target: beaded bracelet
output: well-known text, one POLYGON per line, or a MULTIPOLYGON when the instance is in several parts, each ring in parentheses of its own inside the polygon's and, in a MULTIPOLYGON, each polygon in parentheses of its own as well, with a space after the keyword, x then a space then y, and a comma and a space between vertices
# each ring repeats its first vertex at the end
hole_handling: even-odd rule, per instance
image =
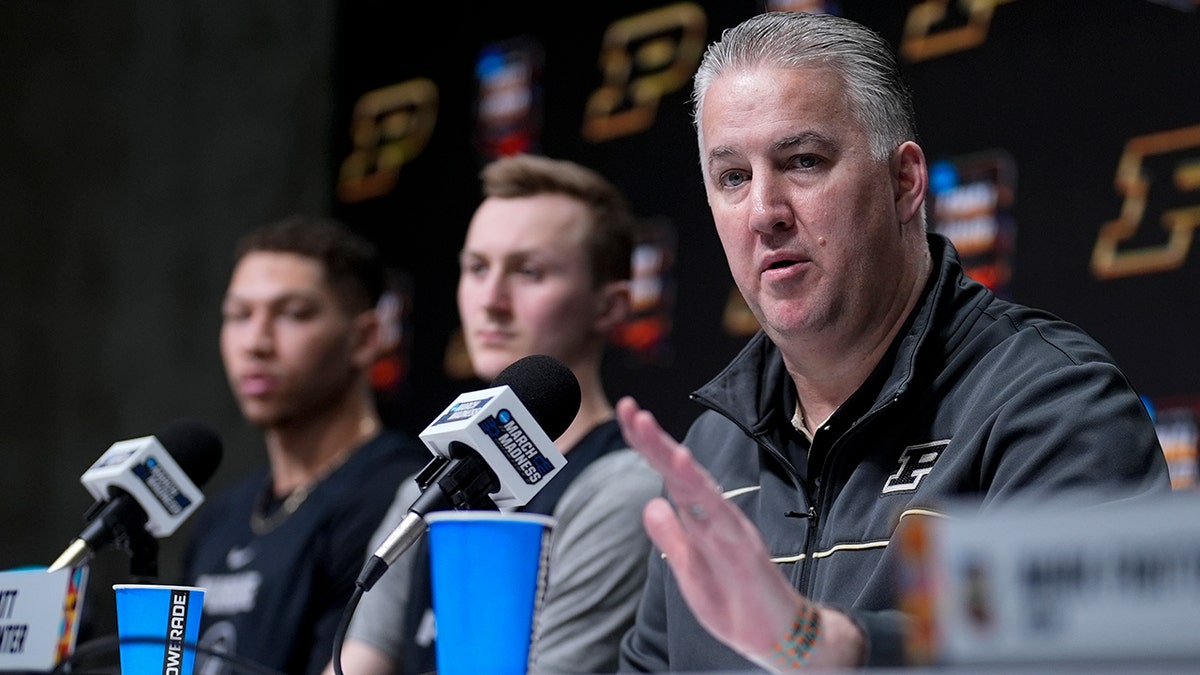
POLYGON ((805 664, 818 638, 820 630, 819 621, 819 613, 815 603, 804 601, 797 611, 796 617, 790 629, 781 640, 775 643, 772 653, 777 662, 784 667, 792 669, 801 667, 805 664))

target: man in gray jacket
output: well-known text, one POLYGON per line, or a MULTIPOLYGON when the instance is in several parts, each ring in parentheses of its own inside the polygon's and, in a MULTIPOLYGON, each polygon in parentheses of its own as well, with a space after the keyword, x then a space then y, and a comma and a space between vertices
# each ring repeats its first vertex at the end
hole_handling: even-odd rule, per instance
POLYGON ((622 643, 622 669, 648 672, 765 669, 903 664, 907 618, 897 608, 896 547, 889 545, 900 522, 938 510, 947 500, 971 494, 986 508, 1015 499, 1047 497, 1078 486, 1130 495, 1169 491, 1166 463, 1149 414, 1109 354, 1083 331, 1047 313, 1006 302, 966 276, 950 241, 926 232, 924 204, 929 172, 916 137, 912 102, 889 45, 873 32, 840 16, 767 12, 725 32, 708 50, 694 79, 694 114, 707 196, 733 277, 762 329, 723 372, 691 396, 705 408, 680 446, 628 397, 616 406, 625 437, 664 475, 670 501, 654 500, 645 511, 647 529, 656 546, 637 621, 622 643))
MULTIPOLYGON (((478 377, 489 382, 514 361, 531 354, 551 355, 568 366, 581 384, 581 409, 571 425, 555 442, 568 463, 522 510, 555 516, 546 590, 532 647, 534 671, 559 674, 612 672, 617 668, 620 638, 632 623, 646 571, 644 560, 651 546, 641 523, 642 507, 661 492, 661 479, 636 452, 626 446, 603 386, 601 364, 609 336, 629 315, 634 218, 623 196, 606 178, 576 163, 528 154, 494 160, 481 173, 485 198, 473 214, 459 259, 458 309, 471 368, 478 377)), ((348 675, 434 672, 436 623, 432 609, 427 550, 420 545, 406 552, 360 601, 350 626, 340 665, 348 675)), ((381 542, 400 521, 420 492, 410 479, 401 488, 371 547, 381 542)))

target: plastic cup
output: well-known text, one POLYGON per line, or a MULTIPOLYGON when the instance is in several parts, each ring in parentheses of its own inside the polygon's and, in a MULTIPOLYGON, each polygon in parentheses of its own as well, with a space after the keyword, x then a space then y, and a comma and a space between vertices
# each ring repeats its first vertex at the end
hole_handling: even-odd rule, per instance
POLYGON ((115 584, 118 635, 120 640, 119 655, 122 675, 192 675, 195 661, 194 647, 198 638, 205 589, 187 586, 133 584, 115 584))
POLYGON ((438 675, 524 675, 530 670, 531 644, 544 591, 549 551, 549 538, 556 519, 546 515, 487 511, 440 511, 427 514, 433 602, 436 627, 436 655, 438 675))

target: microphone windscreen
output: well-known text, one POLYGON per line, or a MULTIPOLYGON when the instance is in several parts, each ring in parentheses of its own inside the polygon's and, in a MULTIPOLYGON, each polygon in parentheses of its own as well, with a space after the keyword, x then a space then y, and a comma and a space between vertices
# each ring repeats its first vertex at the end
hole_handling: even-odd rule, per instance
POLYGON ((197 487, 203 486, 214 474, 222 458, 223 446, 219 435, 206 423, 198 419, 185 417, 173 421, 155 434, 156 438, 197 487))
POLYGON ((578 413, 581 400, 581 394, 578 382, 572 371, 560 361, 547 355, 533 354, 517 360, 500 372, 492 383, 494 387, 508 385, 551 439, 557 438, 568 428, 578 413))

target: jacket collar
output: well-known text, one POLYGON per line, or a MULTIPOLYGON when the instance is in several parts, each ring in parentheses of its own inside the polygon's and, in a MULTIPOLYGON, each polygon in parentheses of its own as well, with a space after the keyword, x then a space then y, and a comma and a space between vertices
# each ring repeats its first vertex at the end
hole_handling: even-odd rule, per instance
MULTIPOLYGON (((956 286, 973 285, 988 293, 981 285, 964 276, 957 251, 945 236, 935 233, 927 233, 933 264, 933 272, 915 308, 889 350, 862 387, 851 396, 855 409, 873 410, 893 400, 901 399, 912 387, 922 357, 941 358, 943 340, 932 340, 937 326, 955 313, 956 286), (857 402, 864 397, 872 398, 860 409, 857 402)), ((753 435, 758 436, 772 428, 783 414, 788 420, 793 412, 780 410, 786 400, 794 400, 794 395, 785 396, 784 392, 793 388, 777 347, 760 329, 719 374, 691 394, 692 399, 723 414, 742 425, 753 435)), ((949 339, 957 326, 947 325, 945 338, 949 339)))

